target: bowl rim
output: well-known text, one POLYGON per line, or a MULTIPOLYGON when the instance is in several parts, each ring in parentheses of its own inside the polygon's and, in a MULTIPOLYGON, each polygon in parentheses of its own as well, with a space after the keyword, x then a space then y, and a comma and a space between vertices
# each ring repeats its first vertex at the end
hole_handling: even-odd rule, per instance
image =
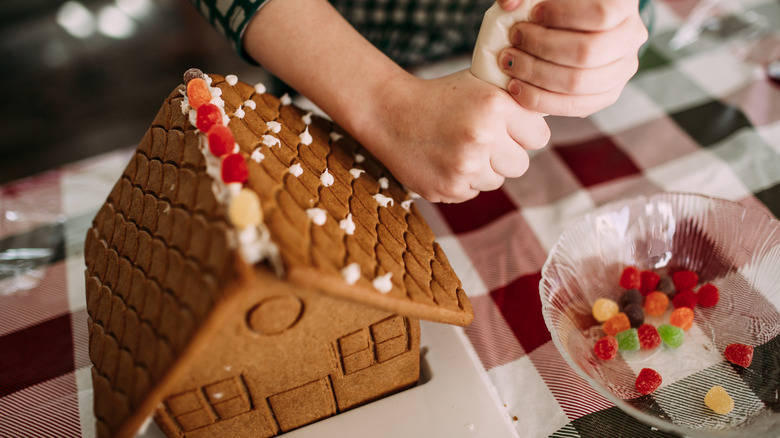
POLYGON ((562 342, 553 329, 554 324, 549 313, 544 285, 544 280, 549 277, 553 258, 562 244, 562 238, 576 226, 593 216, 607 211, 614 210, 619 206, 632 205, 642 203, 647 204, 660 198, 681 197, 694 198, 731 205, 745 211, 751 211, 766 215, 773 222, 780 222, 774 215, 756 207, 745 205, 735 201, 695 192, 671 191, 661 191, 648 195, 642 194, 613 200, 592 209, 570 223, 563 229, 555 243, 550 249, 544 263, 540 274, 539 291, 543 317, 547 329, 556 348, 568 365, 594 389, 622 411, 628 415, 648 425, 664 431, 695 438, 709 438, 714 436, 731 437, 743 436, 738 432, 734 435, 728 430, 699 430, 690 428, 667 421, 660 420, 655 416, 649 415, 637 409, 627 409, 626 402, 604 388, 600 383, 593 379, 582 370, 564 348, 562 342))

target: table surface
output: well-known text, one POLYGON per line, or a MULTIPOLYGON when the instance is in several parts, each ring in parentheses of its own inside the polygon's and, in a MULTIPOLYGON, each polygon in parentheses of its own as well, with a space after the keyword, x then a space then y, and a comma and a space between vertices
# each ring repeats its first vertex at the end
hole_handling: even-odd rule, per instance
MULTIPOLYGON (((651 39, 642 57, 641 67, 616 104, 586 119, 548 117, 553 135, 549 146, 533 153, 529 171, 523 177, 507 181, 502 188, 458 205, 419 204, 472 300, 476 318, 462 333, 497 397, 496 408, 504 412, 519 436, 670 436, 630 418, 584 382, 559 355, 541 316, 538 286, 540 273, 549 251, 565 227, 595 208, 616 199, 665 191, 694 192, 729 199, 780 216, 780 84, 769 79, 765 66, 780 58, 780 2, 773 0, 739 0, 697 3, 693 0, 655 1, 655 21, 651 39), (709 20, 695 21, 698 12, 709 12, 709 20)), ((89 436, 91 394, 83 271, 83 242, 87 227, 133 151, 125 149, 0 185, 0 436, 89 436)))

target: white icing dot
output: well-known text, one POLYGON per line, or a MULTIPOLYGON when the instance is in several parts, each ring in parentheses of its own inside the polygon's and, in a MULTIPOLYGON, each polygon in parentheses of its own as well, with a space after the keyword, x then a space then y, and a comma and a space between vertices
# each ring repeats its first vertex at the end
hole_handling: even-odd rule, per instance
POLYGON ((266 88, 264 84, 262 83, 257 83, 254 87, 255 91, 259 94, 263 94, 266 93, 266 88))
POLYGON ((217 400, 221 399, 224 395, 223 393, 215 393, 211 395, 213 396, 213 398, 217 400))
POLYGON ((235 110, 234 115, 240 119, 243 119, 245 116, 245 112, 242 107, 239 107, 235 110))
POLYGON ((282 105, 290 105, 292 102, 292 100, 288 93, 285 93, 280 99, 282 105))
POLYGON ((307 215, 312 219, 313 223, 320 226, 324 224, 327 218, 325 210, 320 208, 311 208, 306 210, 307 215))
POLYGON ((282 124, 276 121, 269 121, 267 122, 266 123, 267 127, 271 132, 276 133, 278 134, 281 130, 282 124))
POLYGON ((234 147, 232 153, 235 154, 240 152, 240 148, 238 144, 236 143, 234 143, 234 147))
POLYGON ((378 182, 380 186, 381 189, 388 189, 389 185, 389 181, 388 178, 384 177, 380 177, 378 180, 378 182))
POLYGON ((254 110, 255 108, 256 110, 256 102, 253 100, 249 99, 244 102, 243 105, 248 107, 254 110))
POLYGON ((358 153, 356 153, 355 156, 355 162, 358 163, 362 163, 365 159, 365 158, 362 154, 358 153))
POLYGON ((352 218, 352 214, 351 213, 347 215, 347 217, 339 222, 339 225, 341 229, 345 230, 346 234, 349 235, 353 235, 355 231, 356 227, 356 226, 352 218))
POLYGON ((224 113, 222 117, 223 125, 228 126, 230 122, 230 119, 228 115, 224 113))
POLYGON ((253 151, 250 158, 258 163, 260 163, 265 157, 259 148, 253 151))
POLYGON ((344 136, 337 132, 331 132, 330 135, 330 139, 335 142, 336 141, 340 140, 344 136))
POLYGON ((312 114, 314 114, 310 111, 311 112, 308 112, 301 117, 301 120, 305 123, 303 124, 310 125, 312 122, 312 114))
POLYGON ((277 138, 271 135, 263 135, 262 138, 262 143, 269 147, 271 147, 275 145, 280 145, 280 140, 277 138))
POLYGON ((225 78, 226 81, 229 85, 234 86, 237 84, 238 79, 236 75, 232 74, 228 75, 225 78))
POLYGON ((313 139, 309 132, 308 127, 309 126, 307 126, 304 131, 299 136, 301 143, 305 145, 310 145, 313 141, 313 139))
POLYGON ((361 174, 365 172, 365 170, 361 169, 353 168, 349 170, 350 174, 356 179, 358 179, 359 178, 361 174))
POLYGON ((407 191, 409 195, 412 199, 417 199, 421 198, 421 196, 415 192, 411 190, 407 190, 407 191))
POLYGON ((372 283, 375 289, 382 293, 389 293, 392 289, 392 283, 391 279, 392 275, 392 271, 385 274, 377 277, 372 281, 372 283))
POLYGON ((298 177, 303 174, 303 169, 300 163, 296 163, 296 164, 291 165, 288 170, 293 176, 298 177))
POLYGON ((393 199, 384 195, 380 193, 373 196, 374 198, 382 207, 386 207, 394 205, 394 203, 393 199))
POLYGON ((322 174, 320 178, 320 179, 322 183, 325 187, 329 187, 333 185, 335 181, 333 175, 329 173, 328 169, 326 168, 324 172, 322 174))
POLYGON ((361 274, 360 266, 356 263, 352 263, 341 269, 341 274, 347 284, 352 285, 356 283, 359 279, 361 274))
POLYGON ((409 200, 402 201, 401 205, 405 210, 409 211, 411 207, 413 200, 409 199, 409 200))

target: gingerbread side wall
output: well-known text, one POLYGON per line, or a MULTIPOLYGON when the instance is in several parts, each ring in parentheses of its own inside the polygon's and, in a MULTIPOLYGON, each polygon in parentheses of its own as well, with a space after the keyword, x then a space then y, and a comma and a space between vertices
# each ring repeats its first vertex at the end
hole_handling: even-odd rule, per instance
POLYGON ((181 95, 176 89, 166 100, 150 128, 88 230, 85 246, 87 306, 95 408, 98 436, 105 437, 127 432, 126 423, 175 362, 223 292, 228 279, 235 275, 235 253, 231 248, 224 208, 218 205, 213 195, 196 135, 180 111, 181 95))

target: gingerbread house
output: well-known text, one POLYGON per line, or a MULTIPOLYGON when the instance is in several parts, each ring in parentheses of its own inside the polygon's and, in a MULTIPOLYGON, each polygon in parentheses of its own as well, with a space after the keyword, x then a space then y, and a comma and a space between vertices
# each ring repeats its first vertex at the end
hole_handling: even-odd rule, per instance
POLYGON ((281 100, 236 78, 187 72, 184 83, 169 95, 87 233, 85 248, 90 357, 93 363, 94 405, 98 436, 132 436, 152 415, 167 436, 275 436, 415 385, 419 375, 419 318, 460 325, 469 324, 474 314, 460 283, 409 194, 378 161, 331 121, 296 108, 285 95, 281 100), (224 143, 204 122, 229 128, 231 141, 224 143), (198 87, 189 87, 194 77, 209 94, 198 97, 198 87), (217 117, 202 116, 200 107, 218 109, 217 117), (231 159, 238 167, 226 168, 231 159))

